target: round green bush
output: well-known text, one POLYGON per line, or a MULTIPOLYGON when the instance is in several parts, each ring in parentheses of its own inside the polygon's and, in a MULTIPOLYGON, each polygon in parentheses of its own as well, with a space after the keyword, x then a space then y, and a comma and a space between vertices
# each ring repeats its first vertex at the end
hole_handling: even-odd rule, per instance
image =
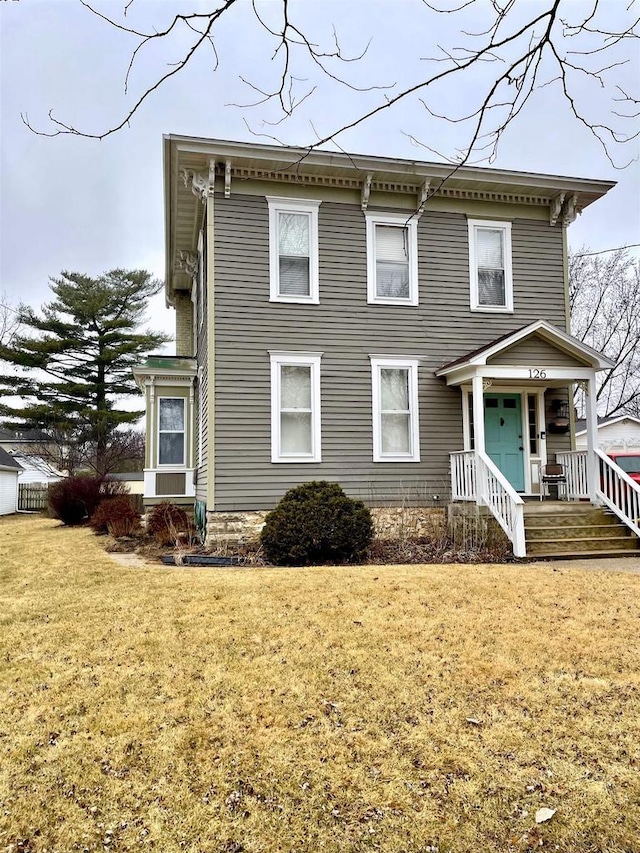
POLYGON ((373 529, 370 511, 362 502, 347 497, 338 484, 325 481, 314 481, 289 490, 280 501, 275 509, 267 515, 261 535, 261 542, 268 560, 277 565, 310 565, 326 563, 355 563, 363 560, 371 541, 373 529))

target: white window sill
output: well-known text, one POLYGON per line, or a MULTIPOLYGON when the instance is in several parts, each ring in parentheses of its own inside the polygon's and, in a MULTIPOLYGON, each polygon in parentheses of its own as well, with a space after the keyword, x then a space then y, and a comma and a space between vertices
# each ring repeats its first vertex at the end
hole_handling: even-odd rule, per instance
POLYGON ((268 302, 275 303, 304 304, 319 304, 320 302, 319 298, 290 296, 271 296, 268 302))
POLYGON ((379 304, 380 305, 386 305, 410 307, 418 307, 418 300, 409 298, 407 299, 394 298, 377 297, 368 299, 368 304, 373 305, 379 304))

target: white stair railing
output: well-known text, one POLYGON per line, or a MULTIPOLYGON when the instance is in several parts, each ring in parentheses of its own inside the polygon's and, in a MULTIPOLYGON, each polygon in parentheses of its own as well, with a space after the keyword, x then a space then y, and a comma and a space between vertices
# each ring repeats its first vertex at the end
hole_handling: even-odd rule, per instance
POLYGON ((611 459, 598 449, 595 450, 598 463, 600 484, 597 493, 598 498, 626 524, 640 538, 640 486, 611 459))
POLYGON ((524 517, 524 502, 504 476, 485 453, 472 451, 461 451, 450 454, 451 465, 452 499, 463 501, 477 501, 487 506, 506 534, 513 545, 513 552, 516 557, 526 557, 524 517))
POLYGON ((567 478, 566 493, 567 499, 571 500, 590 499, 588 481, 587 450, 574 451, 562 452, 556 454, 556 462, 564 466, 565 473, 567 478))
POLYGON ((512 543, 514 556, 519 557, 526 557, 526 550, 524 516, 524 501, 488 456, 479 450, 476 455, 477 486, 479 500, 488 507, 512 543))
POLYGON ((474 450, 454 452, 450 454, 451 470, 451 482, 452 500, 457 501, 476 501, 476 463, 474 450))

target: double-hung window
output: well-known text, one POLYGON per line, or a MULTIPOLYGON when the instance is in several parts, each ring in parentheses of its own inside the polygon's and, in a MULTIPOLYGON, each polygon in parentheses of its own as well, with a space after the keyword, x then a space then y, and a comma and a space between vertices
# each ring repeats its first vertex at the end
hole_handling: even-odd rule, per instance
POLYGON ((271 426, 272 462, 321 462, 320 367, 321 353, 271 352, 271 426))
POLYGON ((469 246, 471 289, 471 309, 475 311, 498 312, 513 312, 513 289, 511 259, 511 223, 486 220, 469 220, 469 246))
POLYGON ((160 397, 158 403, 158 465, 184 466, 186 454, 186 431, 185 427, 186 409, 186 398, 178 398, 160 397))
POLYGON ((270 274, 270 301, 317 304, 319 301, 318 254, 318 209, 321 201, 303 200, 274 197, 267 197, 269 208, 270 274))
POLYGON ((417 225, 417 221, 406 214, 381 214, 366 212, 367 251, 367 277, 368 303, 395 305, 418 305, 417 225))
POLYGON ((373 448, 373 462, 420 462, 418 406, 418 361, 414 359, 401 359, 372 356, 373 448))

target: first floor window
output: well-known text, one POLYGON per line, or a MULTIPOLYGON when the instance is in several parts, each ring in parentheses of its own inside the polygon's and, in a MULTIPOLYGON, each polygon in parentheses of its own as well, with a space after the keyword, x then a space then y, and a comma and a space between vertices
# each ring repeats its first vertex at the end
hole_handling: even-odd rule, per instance
POLYGON ((414 359, 403 359, 372 357, 373 442, 373 461, 384 462, 420 462, 418 411, 418 362, 414 359))
POLYGON ((511 223, 495 222, 488 220, 469 220, 469 243, 471 290, 471 310, 513 312, 512 274, 511 267, 511 223))
POLYGON ((186 402, 185 398, 159 398, 159 411, 158 465, 166 465, 183 466, 185 462, 185 408, 186 402))
POLYGON ((320 353, 296 353, 278 352, 271 354, 272 452, 272 462, 321 462, 320 432, 321 428, 320 403, 320 353))

